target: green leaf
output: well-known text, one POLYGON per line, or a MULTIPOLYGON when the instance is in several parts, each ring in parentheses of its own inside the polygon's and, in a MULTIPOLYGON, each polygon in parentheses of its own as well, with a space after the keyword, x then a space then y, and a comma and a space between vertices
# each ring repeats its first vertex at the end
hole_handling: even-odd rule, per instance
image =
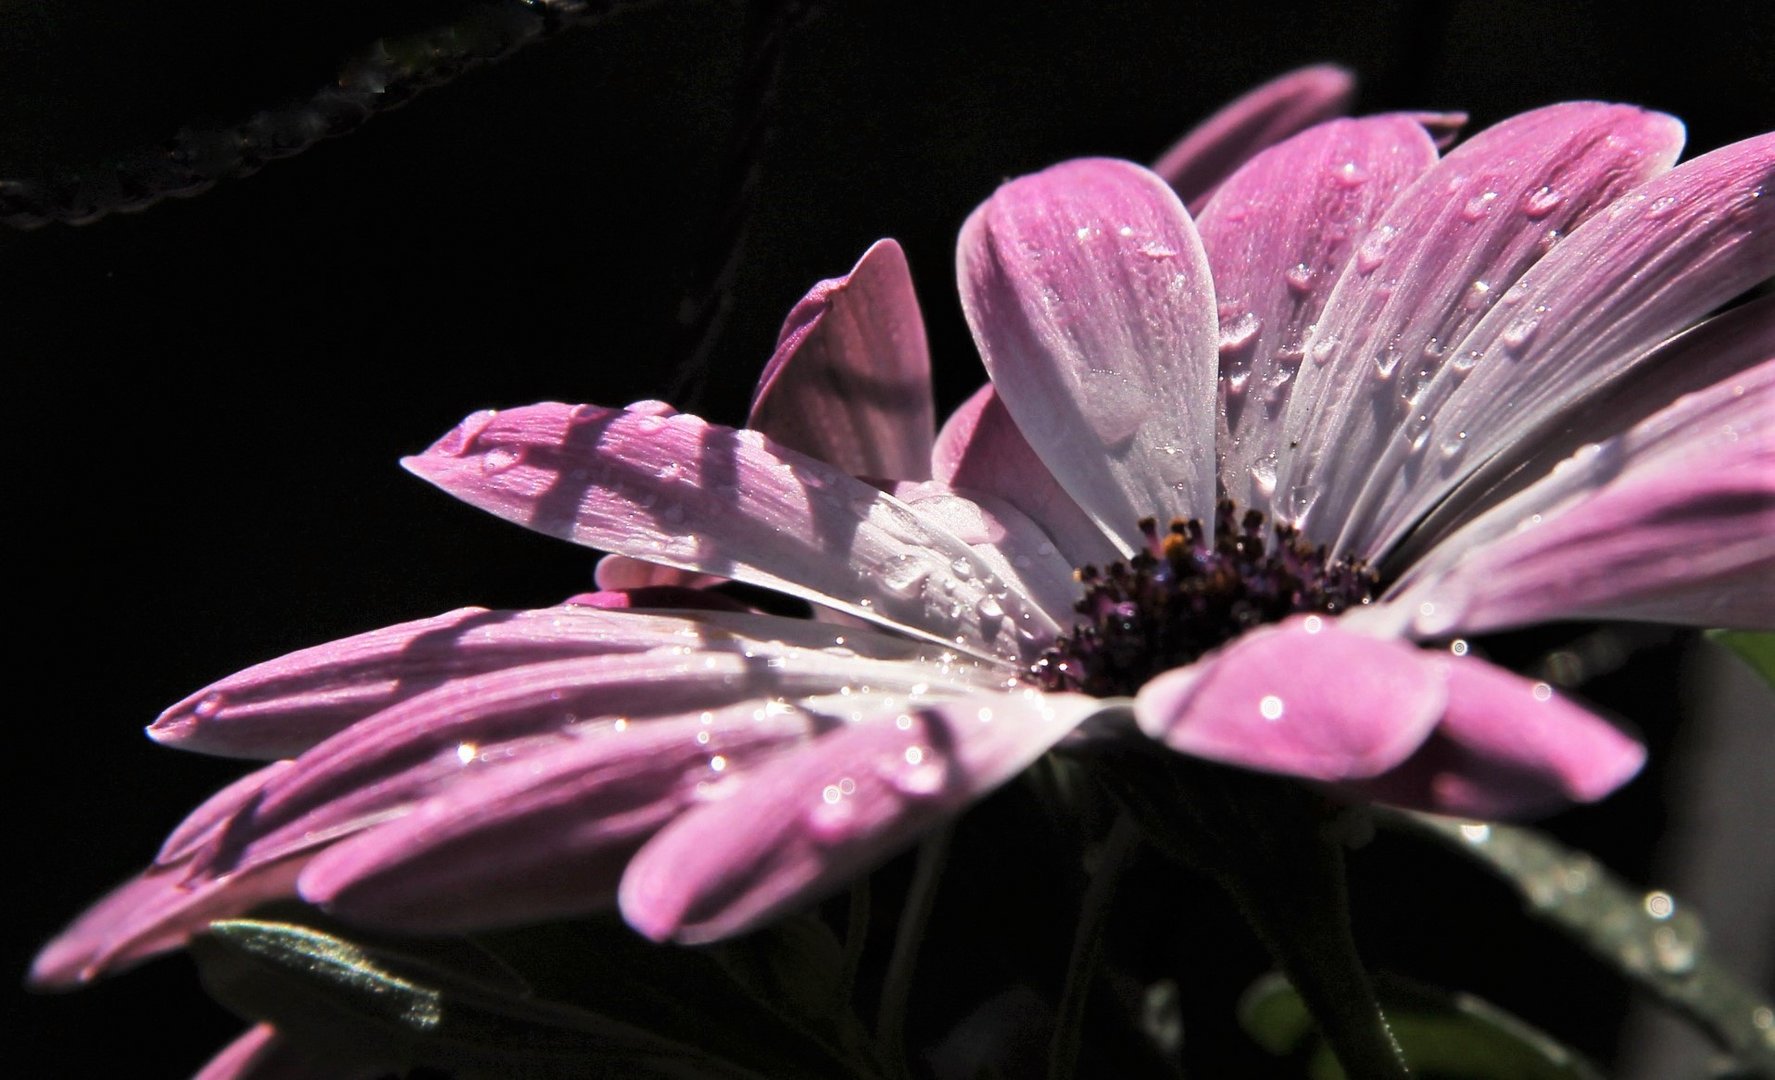
POLYGON ((396 951, 368 946, 297 924, 244 919, 218 922, 191 945, 211 994, 243 1016, 270 1022, 297 1039, 339 1056, 398 1069, 426 1066, 465 1075, 529 1078, 636 1077, 664 1080, 705 1076, 749 1080, 760 1076, 697 1048, 608 1017, 490 987, 480 973, 456 976, 433 956, 418 964, 396 951))
MULTIPOLYGON (((1391 1031, 1418 1080, 1602 1080, 1596 1068, 1549 1036, 1483 1000, 1467 994, 1449 994, 1397 979, 1378 979, 1380 997, 1391 1031)), ((1272 1055, 1303 1057, 1313 1080, 1342 1080, 1345 1076, 1323 1041, 1302 999, 1281 975, 1275 973, 1253 985, 1240 1004, 1239 1021, 1251 1037, 1272 1055)))
POLYGON ((1725 646, 1738 655, 1771 686, 1775 688, 1775 633, 1726 630, 1714 630, 1706 633, 1710 639, 1725 646))
POLYGON ((1497 874, 1523 896, 1528 914, 1557 928, 1617 972, 1698 1027, 1723 1050, 1757 1074, 1775 1076, 1775 1007, 1721 964, 1707 950, 1700 918, 1667 893, 1629 888, 1588 855, 1570 850, 1527 828, 1400 811, 1385 811, 1379 819, 1435 840, 1497 874))

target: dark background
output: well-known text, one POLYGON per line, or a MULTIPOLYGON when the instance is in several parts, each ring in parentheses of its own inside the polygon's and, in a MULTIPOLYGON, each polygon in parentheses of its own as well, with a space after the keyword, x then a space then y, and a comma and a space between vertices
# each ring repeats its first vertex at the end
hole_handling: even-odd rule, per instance
MULTIPOLYGON (((671 394, 715 419, 736 421, 786 310, 814 280, 840 273, 878 236, 903 242, 924 304, 945 408, 982 377, 953 296, 952 241, 964 215, 1003 178, 1086 153, 1151 160, 1189 125, 1241 90, 1298 64, 1335 59, 1362 75, 1360 109, 1467 109, 1476 127, 1551 100, 1591 97, 1640 102, 1684 117, 1697 152, 1775 126, 1775 40, 1766 4, 1689 4, 1654 17, 1625 18, 1613 4, 1441 3, 1267 8, 1233 17, 1200 4, 822 3, 783 31, 780 71, 759 94, 760 14, 739 3, 660 0, 560 34, 245 180, 85 227, 0 230, 0 353, 8 367, 11 662, 11 909, 3 968, 19 979, 37 945, 97 894, 143 863, 178 817, 241 767, 155 748, 137 730, 169 702, 240 667, 312 643, 465 604, 538 606, 589 586, 591 556, 459 506, 396 466, 474 409, 549 399, 610 403, 671 394), (679 315, 732 248, 734 212, 747 226, 727 319, 700 360, 679 315), (748 196, 738 186, 740 133, 761 116, 768 124, 748 196)), ((183 126, 219 128, 312 93, 372 41, 452 18, 465 4, 366 2, 0 3, 0 177, 56 182, 163 141, 183 126)), ((8 996, 9 1057, 29 1076, 186 1075, 240 1026, 200 994, 187 961, 176 957, 70 997, 8 996)), ((1516 923, 1500 890, 1495 924, 1448 924, 1413 907, 1461 902, 1465 879, 1378 851, 1364 889, 1385 960, 1409 968, 1422 943, 1461 938, 1439 975, 1531 985, 1523 1011, 1606 1054, 1626 1000, 1578 961, 1516 923)), ((1686 640, 1654 636, 1629 665, 1585 691, 1642 724, 1660 763, 1615 802, 1562 819, 1561 828, 1640 881, 1655 873, 1694 658, 1686 640)), ((1560 634, 1495 646, 1531 662, 1560 634)))

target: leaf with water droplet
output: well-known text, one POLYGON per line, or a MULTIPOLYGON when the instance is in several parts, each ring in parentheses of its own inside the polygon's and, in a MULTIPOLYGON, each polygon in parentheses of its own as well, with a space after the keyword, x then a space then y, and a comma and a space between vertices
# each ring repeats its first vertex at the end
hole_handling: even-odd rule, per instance
POLYGON ((1664 894, 1662 903, 1649 904, 1644 890, 1629 888, 1589 856, 1571 851, 1533 830, 1490 822, 1480 831, 1473 822, 1399 810, 1377 810, 1377 821, 1434 840, 1502 877, 1528 901, 1527 912, 1566 934, 1605 964, 1690 1022, 1757 1075, 1775 1075, 1775 1034, 1758 1026, 1756 1019, 1772 1006, 1708 952, 1700 920, 1686 906, 1664 894))

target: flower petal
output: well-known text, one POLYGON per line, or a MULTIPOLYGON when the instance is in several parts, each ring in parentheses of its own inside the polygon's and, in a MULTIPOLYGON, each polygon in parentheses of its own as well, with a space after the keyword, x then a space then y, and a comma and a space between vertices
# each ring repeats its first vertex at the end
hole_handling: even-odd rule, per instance
POLYGON ((1123 554, 1065 491, 1025 440, 989 382, 954 412, 941 428, 933 454, 934 475, 938 480, 959 488, 994 495, 1017 508, 1038 524, 1072 566, 1103 565, 1123 554))
POLYGON ((1224 489, 1242 507, 1268 512, 1282 433, 1281 420, 1311 332, 1357 242, 1399 192, 1438 160, 1435 147, 1419 122, 1410 116, 1394 115, 1323 123, 1258 154, 1220 187, 1197 221, 1214 278, 1220 327, 1220 426, 1217 438, 1224 489))
POLYGON ((300 859, 260 866, 243 873, 217 878, 189 879, 183 867, 154 867, 103 897, 39 952, 28 979, 38 988, 71 988, 178 947, 213 920, 238 915, 263 902, 292 895, 300 859))
POLYGON ((903 712, 880 711, 758 771, 726 797, 683 817, 650 841, 630 864, 621 886, 620 905, 630 924, 653 939, 699 943, 741 933, 818 896, 887 858, 924 831, 1020 772, 1104 703, 1079 695, 1046 695, 1028 691, 974 698, 903 712))
POLYGON ((960 491, 936 481, 894 483, 889 491, 924 517, 969 543, 987 571, 1001 580, 1013 583, 1055 619, 1070 621, 1079 592, 1073 565, 1057 548, 1040 526, 1007 502, 984 493, 960 491))
POLYGON ((582 914, 609 906, 626 862, 642 842, 716 786, 785 747, 804 745, 823 722, 799 710, 752 701, 738 707, 630 724, 624 731, 570 745, 528 763, 455 786, 417 806, 410 814, 331 848, 311 861, 298 883, 303 897, 355 922, 421 932, 478 929, 582 914))
POLYGON ((1436 375, 1464 355, 1452 349, 1520 275, 1542 256, 1549 236, 1564 233, 1649 177, 1667 170, 1681 148, 1682 125, 1670 117, 1624 106, 1572 102, 1515 116, 1474 136, 1426 172, 1387 208, 1346 267, 1306 348, 1312 361, 1302 367, 1284 424, 1289 449, 1279 464, 1277 482, 1291 520, 1312 512, 1308 533, 1366 558, 1377 554, 1358 503, 1371 478, 1412 490, 1424 461, 1408 467, 1399 455, 1424 446, 1423 437, 1436 411, 1426 393, 1436 375))
MULTIPOLYGON (((203 872, 214 875, 286 857, 386 823, 433 797, 476 787, 482 774, 538 768, 536 763, 565 747, 617 738, 664 718, 744 704, 748 710, 765 701, 788 701, 862 687, 859 701, 871 694, 962 694, 977 688, 970 666, 937 656, 881 660, 862 655, 874 635, 866 631, 841 634, 844 652, 795 647, 758 639, 705 640, 700 646, 638 654, 555 661, 459 681, 386 710, 306 752, 233 817, 198 862, 203 872)), ((831 642, 832 630, 805 621, 775 620, 821 630, 831 642)))
POLYGON ((755 395, 747 427, 763 432, 782 445, 859 476, 917 480, 929 478, 930 451, 934 433, 934 410, 925 329, 903 251, 892 239, 873 244, 847 276, 820 282, 789 314, 755 395))
POLYGON ((698 574, 619 555, 606 555, 597 562, 594 574, 595 582, 600 590, 622 590, 660 586, 673 586, 691 588, 703 588, 719 583, 722 579, 709 575, 698 574))
MULTIPOLYGON (((1425 393, 1422 445, 1466 444, 1465 454, 1479 461, 1528 436, 1560 413, 1634 367, 1673 335, 1746 290, 1775 277, 1775 199, 1766 194, 1775 175, 1775 133, 1714 151, 1637 188, 1580 227, 1532 267, 1455 349, 1471 368, 1466 375, 1445 367, 1425 393)), ((1362 533, 1378 548, 1394 541, 1468 471, 1458 455, 1437 454, 1422 470, 1387 467, 1411 446, 1397 442, 1374 474, 1375 487, 1363 495, 1362 533)))
POLYGON ((1253 631, 1188 667, 1174 670, 1149 681, 1136 698, 1135 717, 1143 731, 1180 752, 1224 764, 1311 779, 1334 781, 1375 776, 1398 764, 1420 746, 1444 711, 1447 696, 1443 678, 1428 656, 1397 640, 1373 638, 1341 629, 1333 618, 1304 616, 1253 631))
POLYGON ((459 679, 557 658, 634 652, 683 644, 687 621, 649 620, 570 605, 533 611, 495 611, 471 607, 378 630, 292 653, 241 671, 203 689, 165 711, 147 731, 157 742, 224 756, 269 758, 295 755, 381 709, 459 679))
POLYGON ((1370 799, 1436 812, 1493 819, 1532 816, 1551 812, 1571 802, 1592 802, 1612 792, 1637 774, 1645 759, 1644 747, 1623 732, 1554 692, 1547 684, 1525 680, 1476 658, 1445 658, 1449 705, 1434 733, 1405 763, 1383 775, 1349 786, 1370 799))
POLYGON ((973 554, 970 547, 879 490, 751 432, 723 428, 649 403, 621 410, 549 403, 475 415, 424 453, 403 461, 410 470, 471 504, 544 533, 646 560, 763 585, 983 656, 1014 658, 1033 653, 1059 629, 1027 596, 989 576, 962 577, 950 568, 973 554))
POLYGON ((1037 454, 1076 502, 1129 553, 1138 543, 1137 521, 1148 516, 1211 519, 1215 499, 1213 387, 1218 354, 1212 280, 1194 226, 1174 194, 1155 175, 1127 162, 1096 159, 1065 163, 1004 185, 968 218, 960 238, 957 262, 964 310, 1000 398, 1037 454))
POLYGON ((1344 113, 1355 96, 1355 79, 1348 70, 1332 65, 1316 65, 1293 70, 1254 89, 1220 109, 1161 155, 1153 167, 1194 210, 1204 204, 1224 178, 1256 153, 1312 125, 1344 113))
POLYGON ((1550 619, 1623 618, 1751 628, 1775 627, 1775 361, 1774 357, 1755 368, 1681 400, 1614 439, 1585 448, 1548 476, 1457 531, 1401 580, 1383 606, 1410 620, 1412 632, 1431 637, 1484 631, 1550 619))
POLYGON ((1775 293, 1734 307, 1667 342, 1635 369, 1550 418, 1540 431, 1493 456, 1426 516, 1388 556, 1397 566, 1408 567, 1459 527, 1552 472, 1558 464, 1588 444, 1617 436, 1687 395, 1730 380, 1775 357, 1775 293))

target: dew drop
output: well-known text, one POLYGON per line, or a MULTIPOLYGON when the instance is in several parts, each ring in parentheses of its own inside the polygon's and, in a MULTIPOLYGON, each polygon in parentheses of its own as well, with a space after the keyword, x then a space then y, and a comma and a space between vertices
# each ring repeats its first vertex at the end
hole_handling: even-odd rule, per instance
POLYGON ((1501 342, 1508 353, 1514 356, 1520 356, 1530 343, 1539 327, 1540 319, 1537 315, 1513 321, 1501 335, 1501 342))
POLYGON ((1307 517, 1319 497, 1319 488, 1312 485, 1296 485, 1291 487, 1280 511, 1287 521, 1297 528, 1302 528, 1307 517))
POLYGON ((1652 934, 1652 959, 1660 970, 1670 974, 1684 974, 1694 969, 1698 960, 1699 932, 1691 923, 1672 923, 1657 927, 1652 934))
POLYGON ((1457 459, 1465 452, 1467 435, 1466 431, 1459 431, 1442 438, 1437 449, 1445 461, 1452 461, 1457 459))
POLYGON ((885 561, 880 572, 880 581, 886 589, 898 595, 909 596, 918 591, 930 575, 930 567, 923 559, 910 555, 896 555, 885 561))
POLYGON ((1679 200, 1675 196, 1667 195, 1653 200, 1646 209, 1645 217, 1656 220, 1667 216, 1679 205, 1679 200))
POLYGON ((1268 499, 1273 495, 1277 480, 1277 455, 1272 452, 1259 460, 1251 466, 1249 474, 1257 491, 1264 499, 1268 499))
POLYGON ((1490 283, 1484 280, 1475 280, 1467 290, 1463 298, 1463 304, 1469 311, 1478 311, 1488 306, 1492 301, 1492 287, 1490 283))
POLYGON ((1356 267, 1359 272, 1365 274, 1373 272, 1385 259, 1388 251, 1400 231, 1392 225, 1380 225, 1370 232, 1359 245, 1356 254, 1356 267))
POLYGON ((1357 161, 1349 160, 1332 170, 1332 179, 1337 185, 1346 189, 1354 189, 1363 185, 1368 178, 1369 174, 1357 161))
POLYGON ((193 715, 199 719, 212 719, 221 713, 225 703, 224 697, 219 693, 211 693, 198 702, 193 709, 193 715))
POLYGON ((507 471, 518 464, 522 459, 522 454, 518 449, 500 446, 491 449, 481 456, 481 468, 485 474, 494 475, 507 471))
POLYGON ((656 414, 650 413, 638 417, 636 424, 637 430, 643 434, 656 434, 666 426, 666 419, 656 414))
POLYGON ((1280 720, 1285 711, 1285 704, 1279 696, 1271 694, 1263 697, 1259 703, 1259 713, 1265 720, 1273 722, 1280 720))
POLYGON ((978 600, 975 606, 975 610, 982 619, 991 620, 1002 618, 1005 614, 1004 610, 997 600, 989 595, 978 600))
POLYGON ((1471 198, 1466 202, 1461 211, 1461 216, 1465 221, 1475 222, 1487 215, 1499 196, 1497 191, 1488 190, 1471 198))
POLYGON ((1565 201, 1565 196, 1551 185, 1544 185, 1525 196, 1523 203, 1523 211, 1530 220, 1538 220, 1552 213, 1565 201))
POLYGON ((1220 326, 1221 335, 1219 349, 1222 356, 1236 353, 1249 347, 1254 343, 1261 328, 1261 319, 1252 312, 1247 311, 1234 317, 1223 319, 1220 326))
POLYGON ((1375 354, 1373 358, 1374 370, 1377 379, 1384 382, 1390 380, 1398 366, 1401 356, 1399 349, 1392 347, 1388 347, 1375 354))
POLYGON ((1310 354, 1315 364, 1322 365, 1330 361, 1333 357, 1339 344, 1339 337, 1333 333, 1314 339, 1310 349, 1310 354))
POLYGON ((1289 288, 1298 294, 1305 294, 1311 289, 1315 272, 1310 265, 1302 261, 1284 272, 1284 279, 1289 288))
POLYGON ((1141 255, 1154 259, 1166 259, 1175 257, 1178 253, 1174 247, 1155 241, 1148 240, 1139 245, 1137 249, 1141 255))
POLYGON ((1483 355, 1479 350, 1471 349, 1465 349, 1456 353, 1450 360, 1448 366, 1456 375, 1463 376, 1470 372, 1478 363, 1483 355))

